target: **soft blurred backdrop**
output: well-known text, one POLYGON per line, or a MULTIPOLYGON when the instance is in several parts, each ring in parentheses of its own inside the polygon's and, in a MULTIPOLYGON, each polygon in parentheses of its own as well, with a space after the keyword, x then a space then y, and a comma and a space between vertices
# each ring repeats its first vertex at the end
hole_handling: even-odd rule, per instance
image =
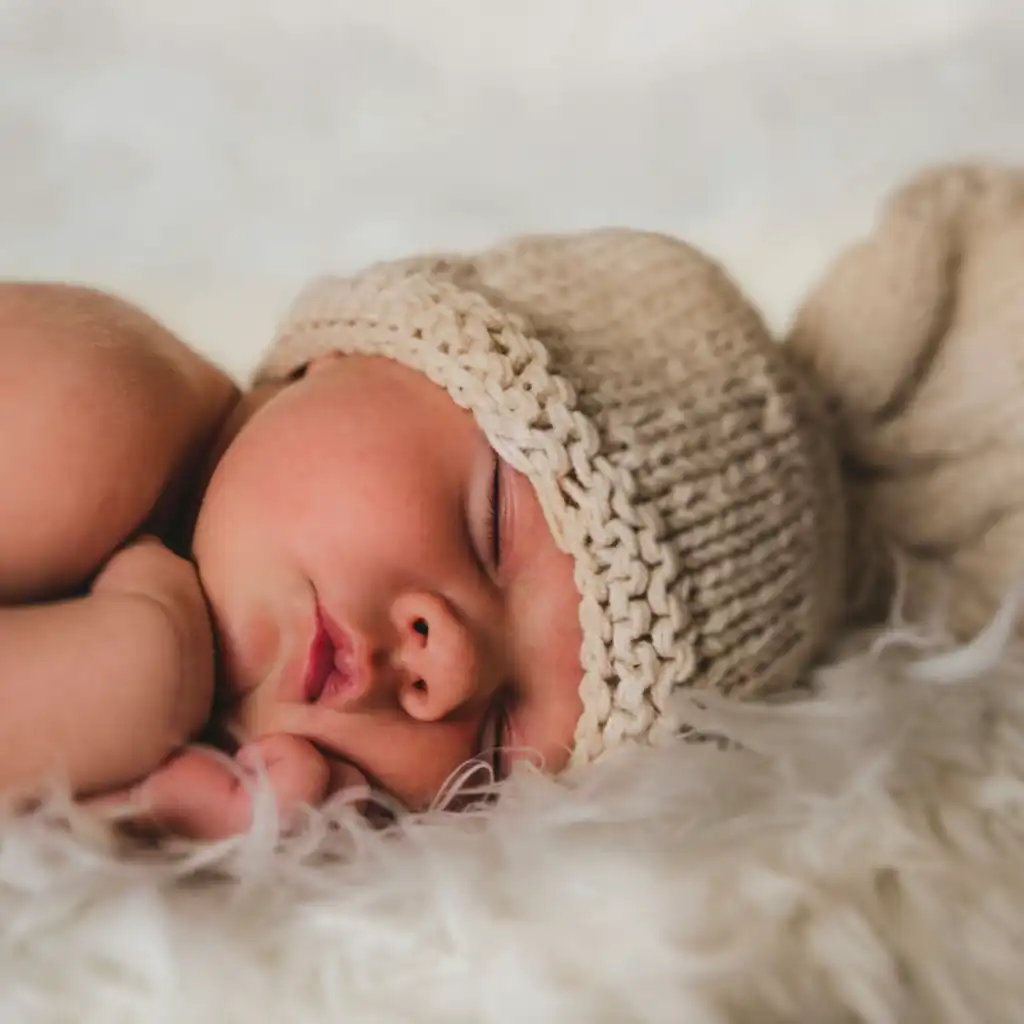
POLYGON ((292 293, 309 276, 423 248, 480 245, 511 232, 623 223, 684 234, 722 258, 778 324, 835 247, 866 227, 877 198, 899 178, 926 161, 982 156, 1024 160, 1024 5, 1007 0, 178 0, 0 0, 0 276, 78 279, 117 289, 140 301, 233 371, 246 370, 292 293))

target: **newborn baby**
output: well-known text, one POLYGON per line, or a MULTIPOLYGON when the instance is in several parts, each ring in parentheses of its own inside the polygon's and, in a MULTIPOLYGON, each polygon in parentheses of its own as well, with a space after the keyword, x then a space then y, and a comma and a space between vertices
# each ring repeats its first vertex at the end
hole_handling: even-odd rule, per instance
POLYGON ((246 393, 143 314, 110 297, 60 286, 6 285, 0 292, 4 497, 0 538, 2 593, 0 787, 25 792, 60 777, 80 795, 125 798, 162 826, 200 837, 227 834, 249 824, 248 790, 224 759, 187 744, 215 717, 243 768, 264 764, 282 810, 364 783, 410 808, 426 808, 461 767, 484 761, 501 777, 522 757, 551 772, 594 759, 621 742, 662 742, 681 727, 672 691, 694 685, 751 694, 792 685, 828 634, 841 606, 843 524, 836 466, 814 395, 718 267, 682 242, 652 234, 606 231, 571 236, 521 239, 471 259, 421 259, 379 266, 351 279, 320 281, 299 298, 246 393))
MULTIPOLYGON (((249 825, 249 790, 225 756, 188 742, 217 734, 242 769, 265 766, 282 812, 358 785, 388 794, 406 808, 427 808, 465 767, 483 764, 499 778, 523 758, 550 772, 591 761, 623 743, 663 743, 686 728, 684 692, 698 687, 749 697, 792 687, 853 610, 879 614, 891 593, 890 524, 909 525, 884 475, 842 477, 836 439, 849 463, 868 422, 836 371, 844 323, 822 313, 837 286, 828 278, 786 347, 772 342, 755 312, 718 267, 686 244, 660 235, 611 230, 519 239, 474 257, 423 258, 380 265, 352 278, 320 280, 297 299, 246 393, 144 315, 109 297, 53 285, 0 287, 0 402, 8 427, 0 436, 5 487, 0 534, 0 787, 25 793, 61 777, 80 795, 124 802, 160 826, 194 836, 226 835, 249 825)), ((915 215, 927 224, 949 205, 945 178, 932 205, 915 198, 915 215)), ((901 264, 899 251, 871 279, 879 295, 899 296, 885 270, 901 264)), ((868 294, 850 317, 875 309, 868 294)))

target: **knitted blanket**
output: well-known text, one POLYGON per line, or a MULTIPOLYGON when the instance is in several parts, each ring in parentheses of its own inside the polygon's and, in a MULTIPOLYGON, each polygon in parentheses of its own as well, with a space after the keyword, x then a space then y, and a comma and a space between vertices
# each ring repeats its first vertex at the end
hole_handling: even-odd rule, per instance
POLYGON ((815 692, 790 703, 761 708, 705 704, 689 709, 737 746, 697 744, 631 752, 556 782, 524 770, 513 775, 497 805, 465 815, 434 813, 373 833, 341 807, 312 819, 303 834, 277 847, 264 827, 237 841, 148 858, 116 851, 101 833, 65 819, 57 806, 0 828, 0 1020, 6 1022, 163 1022, 535 1022, 908 1022, 1017 1021, 1024 1013, 1024 976, 1017 959, 1024 942, 1024 649, 1011 640, 1015 609, 1008 606, 978 642, 951 652, 905 629, 855 639, 818 673, 815 692))

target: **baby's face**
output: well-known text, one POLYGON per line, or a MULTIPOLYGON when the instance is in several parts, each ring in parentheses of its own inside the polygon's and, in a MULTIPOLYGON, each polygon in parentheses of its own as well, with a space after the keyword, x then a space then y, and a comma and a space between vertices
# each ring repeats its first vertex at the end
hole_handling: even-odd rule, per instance
POLYGON ((517 757, 541 758, 546 771, 557 771, 566 764, 581 709, 579 600, 570 557, 557 549, 529 480, 499 461, 472 417, 421 374, 383 357, 344 356, 314 362, 304 378, 277 391, 248 420, 219 462, 201 505, 193 548, 218 631, 229 719, 244 741, 282 732, 306 737, 336 761, 334 789, 365 778, 413 809, 427 806, 461 764, 503 746, 502 771, 517 757))

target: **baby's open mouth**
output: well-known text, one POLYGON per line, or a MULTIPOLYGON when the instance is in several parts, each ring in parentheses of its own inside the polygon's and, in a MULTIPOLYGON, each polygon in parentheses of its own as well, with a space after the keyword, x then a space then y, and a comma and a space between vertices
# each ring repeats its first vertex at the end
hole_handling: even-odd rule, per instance
POLYGON ((304 687, 305 700, 310 704, 336 696, 354 697, 358 688, 353 656, 353 647, 351 639, 345 631, 327 620, 318 605, 315 629, 309 652, 304 687))

